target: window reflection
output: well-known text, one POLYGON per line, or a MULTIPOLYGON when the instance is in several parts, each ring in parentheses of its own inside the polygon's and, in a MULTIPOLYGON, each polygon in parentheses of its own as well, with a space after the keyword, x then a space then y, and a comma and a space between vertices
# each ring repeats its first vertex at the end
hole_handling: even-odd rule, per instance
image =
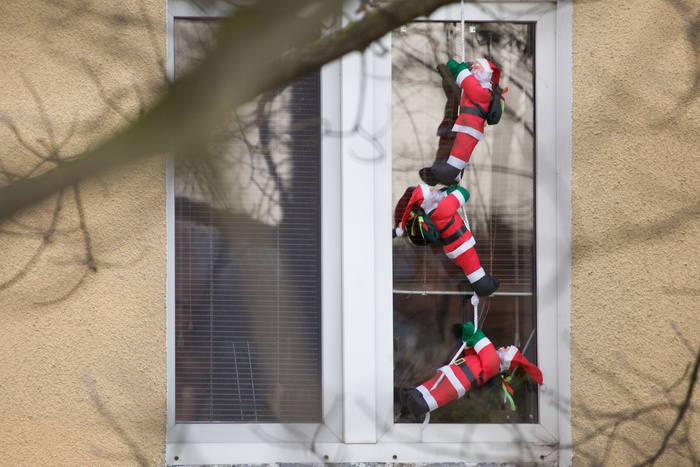
MULTIPOLYGON (((201 151, 210 157, 192 157, 191 148, 177 159, 175 170, 176 213, 175 226, 176 350, 175 415, 177 422, 319 422, 321 417, 321 318, 320 129, 320 74, 315 72, 286 86, 267 93, 236 111, 201 151)), ((174 25, 176 77, 200 57, 215 28, 216 22, 191 19, 176 19, 174 25)))
MULTIPOLYGON (((484 139, 477 145, 460 183, 469 190, 472 198, 464 205, 469 225, 476 242, 476 250, 485 271, 500 280, 500 287, 492 297, 480 299, 479 326, 497 347, 515 344, 531 362, 537 362, 535 301, 534 200, 534 28, 532 24, 481 23, 475 25, 475 32, 466 34, 465 61, 486 57, 501 69, 501 86, 510 88, 506 94, 506 112, 498 125, 486 128, 484 139)), ((397 394, 400 387, 418 385, 433 377, 437 369, 452 358, 459 346, 452 325, 472 320, 471 288, 463 272, 446 258, 440 246, 415 246, 402 237, 393 241, 394 327, 394 383, 397 394)), ((422 183, 417 171, 431 165, 438 149, 438 125, 442 122, 446 99, 437 65, 451 59, 462 60, 460 23, 430 22, 415 22, 394 32, 392 39, 392 85, 393 202, 395 206, 407 187, 422 183)), ((431 421, 445 423, 525 423, 538 421, 536 385, 517 369, 512 383, 517 410, 512 412, 504 406, 499 378, 467 393, 465 397, 431 412, 431 421)), ((397 422, 418 421, 399 403, 397 396, 395 408, 397 422)))

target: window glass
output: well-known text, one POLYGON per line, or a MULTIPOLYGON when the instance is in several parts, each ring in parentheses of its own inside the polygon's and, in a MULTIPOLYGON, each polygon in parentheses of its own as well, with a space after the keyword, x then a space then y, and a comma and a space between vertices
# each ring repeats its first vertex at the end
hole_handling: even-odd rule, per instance
MULTIPOLYGON (((535 248, 534 55, 534 25, 530 23, 498 23, 465 24, 465 62, 484 57, 501 69, 501 87, 507 87, 505 112, 499 124, 486 126, 483 139, 476 146, 460 182, 472 195, 460 212, 476 241, 475 248, 484 271, 500 280, 500 287, 490 298, 481 298, 478 310, 478 325, 496 346, 516 345, 531 362, 537 362, 535 275, 535 248)), ((393 239, 394 384, 397 395, 401 387, 420 385, 435 376, 437 368, 449 362, 461 343, 455 337, 453 325, 473 320, 472 289, 464 272, 447 258, 440 245, 416 246, 403 237, 393 239)), ((407 188, 422 183, 418 170, 433 164, 441 141, 436 131, 445 117, 447 95, 436 66, 451 59, 462 61, 460 22, 424 22, 412 23, 395 31, 392 36, 392 93, 393 199, 395 207, 407 188)), ((431 421, 442 423, 538 423, 537 387, 522 370, 517 370, 511 379, 517 411, 512 411, 504 403, 500 376, 431 413, 431 421)), ((418 422, 396 398, 395 411, 396 422, 418 422)))
MULTIPOLYGON (((209 155, 208 161, 178 157, 175 168, 175 401, 176 422, 319 422, 321 417, 320 252, 320 73, 313 73, 287 86, 270 92, 237 110, 206 146, 194 151, 209 155)), ((186 18, 174 20, 175 78, 200 57, 209 43, 216 21, 186 18)), ((177 156, 193 156, 191 149, 177 156)))

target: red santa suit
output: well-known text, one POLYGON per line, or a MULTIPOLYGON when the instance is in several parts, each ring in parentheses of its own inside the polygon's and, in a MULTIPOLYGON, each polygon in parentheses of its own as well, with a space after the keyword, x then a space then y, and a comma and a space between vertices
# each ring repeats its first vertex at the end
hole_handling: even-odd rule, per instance
POLYGON ((414 388, 402 388, 400 392, 400 400, 409 410, 416 417, 438 408, 465 395, 471 388, 481 386, 502 371, 512 370, 520 366, 539 384, 543 383, 542 373, 535 365, 531 363, 513 346, 497 351, 489 339, 480 331, 476 331, 477 340, 472 347, 467 347, 462 358, 457 359, 452 363, 439 368, 437 373, 433 378, 414 388))
POLYGON ((461 89, 460 112, 452 128, 456 138, 451 149, 449 157, 445 160, 441 157, 437 157, 432 167, 422 169, 419 173, 423 180, 432 185, 439 183, 447 185, 454 183, 461 172, 466 166, 476 145, 483 138, 485 123, 484 115, 475 104, 479 105, 484 111, 488 110, 492 95, 491 91, 494 85, 498 86, 500 79, 500 70, 486 59, 477 59, 484 70, 475 74, 466 68, 457 74, 455 80, 461 89))
POLYGON ((477 59, 484 69, 484 73, 492 79, 479 82, 475 74, 467 69, 461 71, 457 76, 455 82, 463 89, 460 104, 460 113, 452 130, 458 134, 447 163, 460 170, 464 169, 469 161, 472 152, 477 143, 483 139, 485 120, 481 112, 474 104, 478 104, 484 110, 488 109, 491 98, 492 81, 498 84, 501 71, 487 60, 483 59, 477 59))
POLYGON ((476 294, 480 296, 489 296, 500 286, 498 280, 485 273, 475 250, 475 240, 458 213, 458 209, 469 199, 469 192, 461 186, 453 185, 445 191, 437 191, 432 189, 426 184, 420 184, 417 188, 409 187, 400 200, 397 209, 405 204, 400 226, 396 232, 398 236, 402 235, 412 211, 414 204, 419 206, 429 217, 439 230, 443 251, 449 259, 463 270, 476 294), (410 199, 406 200, 410 192, 410 199))

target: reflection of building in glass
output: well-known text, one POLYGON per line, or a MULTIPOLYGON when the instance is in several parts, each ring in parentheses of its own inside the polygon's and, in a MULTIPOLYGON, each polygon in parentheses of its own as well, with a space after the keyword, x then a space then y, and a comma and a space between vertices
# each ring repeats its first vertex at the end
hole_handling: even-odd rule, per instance
MULTIPOLYGON (((175 277, 176 313, 176 420, 182 422, 319 422, 321 417, 320 286, 320 82, 316 72, 286 87, 270 92, 236 111, 206 149, 214 155, 215 163, 207 166, 183 159, 176 167, 175 277)), ((186 60, 195 60, 203 37, 207 38, 211 23, 185 19, 176 32, 176 55, 182 58, 180 71, 186 66, 186 60)))
MULTIPOLYGON (((484 139, 476 147, 461 183, 472 195, 465 208, 481 262, 486 272, 498 278, 501 284, 495 295, 481 302, 480 324, 496 345, 516 345, 534 362, 537 354, 535 334, 534 167, 534 28, 530 24, 486 23, 476 25, 476 32, 466 35, 465 61, 486 57, 502 70, 501 86, 510 88, 506 94, 506 113, 498 125, 486 128, 484 139)), ((455 353, 452 324, 472 320, 471 290, 463 273, 445 258, 440 247, 417 247, 402 239, 394 239, 394 308, 395 386, 414 385, 427 379, 455 353)), ((442 120, 446 98, 436 66, 450 59, 461 60, 460 23, 416 22, 394 33, 392 39, 393 83, 392 143, 393 147, 393 197, 395 203, 407 187, 421 183, 417 170, 432 164, 438 144, 437 127, 442 120)), ((433 414, 433 420, 444 422, 504 422, 504 417, 493 395, 495 389, 487 385, 471 393, 468 399, 440 409, 433 414)), ((516 397, 518 412, 511 415, 510 421, 537 422, 537 389, 524 377, 516 397)), ((404 412, 399 420, 412 421, 404 412)))

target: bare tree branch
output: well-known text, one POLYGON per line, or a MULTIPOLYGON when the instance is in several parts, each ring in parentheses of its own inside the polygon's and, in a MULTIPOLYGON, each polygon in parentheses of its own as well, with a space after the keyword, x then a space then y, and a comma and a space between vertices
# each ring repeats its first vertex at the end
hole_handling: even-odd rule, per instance
POLYGON ((653 465, 665 451, 669 444, 670 440, 680 425, 691 406, 691 402, 695 387, 698 377, 698 373, 700 369, 700 350, 696 356, 687 392, 685 397, 678 410, 675 421, 670 429, 666 433, 662 443, 656 453, 644 462, 638 465, 640 466, 653 465))
POLYGON ((319 23, 337 11, 342 1, 294 0, 283 2, 260 0, 251 7, 239 11, 223 25, 217 45, 200 65, 171 86, 167 95, 133 124, 127 127, 110 139, 76 157, 32 178, 15 181, 0 189, 0 220, 10 216, 22 209, 97 173, 154 155, 161 156, 197 146, 237 107, 270 89, 285 84, 353 51, 363 51, 373 42, 397 27, 418 17, 427 15, 454 0, 405 0, 393 2, 386 7, 368 12, 362 19, 323 39, 289 48, 291 33, 285 26, 290 15, 309 14, 319 23))

